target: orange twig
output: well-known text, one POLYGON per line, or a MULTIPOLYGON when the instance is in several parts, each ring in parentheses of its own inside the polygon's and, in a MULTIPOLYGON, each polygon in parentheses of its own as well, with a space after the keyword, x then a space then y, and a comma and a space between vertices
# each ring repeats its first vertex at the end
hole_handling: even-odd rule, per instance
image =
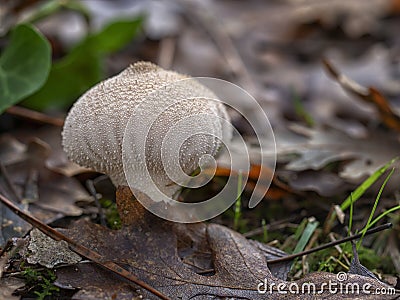
POLYGON ((369 87, 367 88, 360 85, 351 79, 344 75, 339 72, 326 58, 322 62, 326 70, 340 85, 343 89, 352 94, 356 96, 360 99, 366 102, 374 105, 378 111, 381 120, 387 127, 395 130, 400 132, 400 117, 394 113, 394 112, 387 100, 378 90, 373 87, 369 87))

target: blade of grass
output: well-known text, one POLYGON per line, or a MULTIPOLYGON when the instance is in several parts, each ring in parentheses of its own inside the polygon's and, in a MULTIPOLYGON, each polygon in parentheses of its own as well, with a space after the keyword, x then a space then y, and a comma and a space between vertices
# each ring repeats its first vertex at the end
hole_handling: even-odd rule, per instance
POLYGON ((261 223, 263 231, 263 242, 266 243, 268 239, 268 233, 267 229, 266 220, 264 219, 262 219, 261 223))
POLYGON ((376 182, 386 171, 394 162, 398 160, 398 157, 396 157, 380 168, 376 171, 351 193, 345 200, 341 205, 340 207, 343 211, 347 209, 350 205, 358 200, 372 184, 376 182))
MULTIPOLYGON (((340 206, 340 210, 344 211, 350 206, 354 204, 366 191, 369 187, 379 179, 387 170, 391 165, 399 159, 399 157, 395 157, 385 165, 378 169, 371 175, 348 196, 343 202, 340 206)), ((329 233, 332 226, 337 216, 336 212, 332 211, 328 216, 323 227, 325 234, 329 233)), ((349 217, 352 218, 352 212, 349 217)))
POLYGON ((398 206, 393 207, 382 213, 371 222, 366 230, 367 230, 377 223, 379 221, 384 217, 389 214, 397 210, 400 210, 400 205, 396 205, 398 206))
POLYGON ((294 108, 297 115, 304 120, 306 124, 310 127, 313 127, 315 124, 315 122, 311 115, 307 112, 302 102, 301 101, 299 94, 295 91, 297 90, 292 89, 292 96, 294 108))
MULTIPOLYGON (((319 224, 319 222, 314 220, 315 221, 308 221, 307 225, 306 225, 304 230, 293 252, 293 255, 297 254, 304 250, 312 235, 318 226, 319 224)), ((296 259, 295 260, 292 265, 291 268, 295 265, 296 259)))
POLYGON ((360 239, 357 243, 357 248, 358 250, 360 246, 367 230, 370 226, 371 221, 375 212, 383 191, 387 183, 391 177, 394 172, 395 168, 392 168, 391 172, 388 175, 381 186, 377 196, 375 200, 374 204, 368 219, 367 223, 362 231, 361 230, 362 235, 360 239))
POLYGON ((308 221, 307 218, 304 218, 299 225, 298 225, 294 234, 294 238, 299 241, 302 234, 303 233, 308 221))
MULTIPOLYGON (((302 256, 316 252, 322 250, 333 247, 337 245, 341 244, 360 238, 362 234, 360 233, 358 234, 349 236, 342 239, 327 243, 311 249, 297 253, 289 255, 284 256, 276 259, 272 259, 267 261, 268 264, 280 263, 286 261, 292 261, 292 260, 302 256)), ((376 227, 367 231, 366 235, 372 234, 388 229, 392 227, 392 223, 388 223, 376 227)))
POLYGON ((351 201, 350 204, 349 222, 348 229, 348 234, 350 237, 352 228, 353 220, 353 214, 354 202, 352 196, 352 194, 350 194, 350 196, 349 196, 351 201))
POLYGON ((308 222, 293 252, 293 253, 297 253, 303 250, 307 244, 310 238, 318 226, 319 224, 319 222, 315 221, 310 221, 312 222, 308 222))
POLYGON ((238 176, 237 196, 237 199, 235 203, 234 210, 234 223, 233 227, 235 231, 237 231, 239 227, 239 223, 241 216, 241 202, 242 184, 242 173, 243 172, 239 171, 238 176))

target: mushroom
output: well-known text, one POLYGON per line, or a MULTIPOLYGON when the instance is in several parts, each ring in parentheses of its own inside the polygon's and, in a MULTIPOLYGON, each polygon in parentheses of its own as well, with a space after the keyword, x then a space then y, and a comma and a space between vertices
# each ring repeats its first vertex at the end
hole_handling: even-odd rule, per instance
MULTIPOLYGON (((64 150, 72 161, 80 165, 108 175, 115 186, 127 186, 129 181, 126 177, 123 165, 123 140, 125 134, 136 133, 132 141, 139 146, 146 137, 145 149, 146 153, 145 162, 151 175, 160 191, 171 198, 180 189, 179 185, 173 183, 165 167, 177 163, 172 154, 161 156, 162 143, 169 129, 173 128, 188 116, 192 116, 207 113, 207 124, 190 123, 194 132, 201 126, 203 130, 210 131, 209 134, 197 134, 185 140, 180 147, 178 163, 185 174, 191 174, 198 166, 200 158, 204 155, 216 156, 221 144, 220 140, 229 140, 232 134, 230 128, 226 126, 222 119, 229 120, 227 112, 222 103, 209 99, 218 99, 210 90, 194 80, 185 80, 191 77, 171 71, 165 70, 150 62, 137 62, 126 69, 119 74, 96 85, 79 98, 68 113, 62 133, 62 142, 64 150), (163 97, 155 97, 157 90, 170 86, 170 92, 184 97, 188 101, 178 101, 172 105, 163 97), (143 133, 138 135, 135 131, 143 130, 139 125, 147 116, 152 114, 153 110, 163 111, 155 120, 147 134, 143 133), (138 124, 137 128, 126 128, 130 120, 132 125, 138 124)), ((134 174, 134 180, 141 180, 141 174, 134 174)), ((138 163, 132 160, 132 164, 138 163)), ((177 175, 178 179, 183 176, 177 175)))

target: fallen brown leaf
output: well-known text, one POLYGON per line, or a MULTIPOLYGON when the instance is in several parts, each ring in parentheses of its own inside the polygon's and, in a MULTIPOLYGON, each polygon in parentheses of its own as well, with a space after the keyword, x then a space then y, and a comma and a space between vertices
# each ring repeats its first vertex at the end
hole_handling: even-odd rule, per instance
MULTIPOLYGON (((370 175, 386 163, 399 155, 399 150, 400 144, 397 137, 383 130, 375 129, 370 130, 367 137, 363 138, 354 138, 339 130, 327 126, 310 129, 299 126, 291 126, 291 129, 298 134, 308 137, 308 141, 304 142, 291 144, 286 141, 280 141, 277 138, 277 151, 278 155, 282 155, 292 153, 296 153, 300 155, 290 161, 286 168, 293 171, 314 170, 320 170, 328 164, 332 162, 344 161, 349 160, 339 173, 340 177, 346 179, 351 182, 356 182, 370 175)), ((393 175, 393 182, 400 175, 396 171, 393 175)))
MULTIPOLYGON (((82 214, 82 209, 75 204, 79 201, 84 202, 91 202, 92 198, 75 178, 69 177, 48 168, 47 163, 49 157, 55 157, 55 152, 52 146, 41 139, 31 136, 26 144, 20 142, 13 137, 7 134, 0 137, 0 161, 3 167, 0 176, 0 192, 10 198, 22 208, 29 211, 38 218, 45 222, 50 222, 65 216, 78 216, 82 214)), ((30 227, 24 222, 9 211, 0 204, 0 245, 4 244, 7 239, 23 235, 30 227)))
MULTIPOLYGON (((130 223, 117 232, 92 223, 80 220, 62 233, 74 240, 78 240, 85 246, 94 249, 103 255, 105 259, 115 262, 164 294, 174 299, 214 299, 228 297, 235 299, 301 299, 316 297, 308 294, 297 295, 288 293, 289 282, 274 277, 267 265, 265 253, 254 243, 250 242, 241 235, 221 225, 200 223, 192 224, 180 224, 163 220, 146 211, 139 203, 130 199, 131 203, 118 205, 130 216, 123 220, 130 223), (262 286, 266 281, 268 285, 267 293, 261 295, 256 288, 262 286), (285 287, 286 294, 280 294, 277 289, 278 283, 285 287)), ((111 295, 119 299, 128 299, 140 296, 157 299, 146 291, 129 289, 126 284, 94 265, 86 264, 57 269, 57 284, 68 285, 81 289, 74 297, 81 299, 93 299, 111 295)), ((334 273, 313 273, 296 282, 299 285, 311 282, 317 286, 331 282, 339 283, 334 273)), ((347 283, 360 284, 369 284, 374 288, 389 287, 374 279, 348 273, 347 283)), ((327 288, 321 291, 321 297, 333 299, 353 299, 355 295, 343 294, 331 294, 327 288)), ((119 201, 129 201, 128 192, 120 189, 119 193, 125 197, 119 201)), ((385 299, 380 296, 363 294, 364 299, 385 299)), ((392 299, 393 295, 385 298, 392 299)))

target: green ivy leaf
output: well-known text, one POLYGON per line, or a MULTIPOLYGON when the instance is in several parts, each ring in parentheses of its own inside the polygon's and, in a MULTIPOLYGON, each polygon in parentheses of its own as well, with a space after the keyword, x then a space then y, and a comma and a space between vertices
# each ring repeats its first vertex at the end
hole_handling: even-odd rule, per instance
POLYGON ((99 33, 91 37, 90 43, 95 47, 97 51, 103 54, 108 54, 117 51, 130 42, 134 36, 138 33, 138 30, 142 24, 143 18, 139 17, 138 19, 131 21, 117 21, 108 25, 99 33))
POLYGON ((27 107, 38 110, 43 110, 51 108, 60 109, 64 109, 73 103, 84 92, 104 78, 102 64, 104 55, 114 52, 120 49, 132 40, 138 32, 142 23, 142 18, 126 21, 117 21, 105 27, 101 32, 94 34, 88 36, 64 57, 53 65, 47 82, 38 92, 26 99, 23 103, 27 107))
POLYGON ((51 62, 51 48, 48 42, 38 31, 28 24, 20 24, 12 31, 9 43, 3 52, 0 57, 0 113, 6 109, 39 89, 45 82, 50 70, 51 62))

